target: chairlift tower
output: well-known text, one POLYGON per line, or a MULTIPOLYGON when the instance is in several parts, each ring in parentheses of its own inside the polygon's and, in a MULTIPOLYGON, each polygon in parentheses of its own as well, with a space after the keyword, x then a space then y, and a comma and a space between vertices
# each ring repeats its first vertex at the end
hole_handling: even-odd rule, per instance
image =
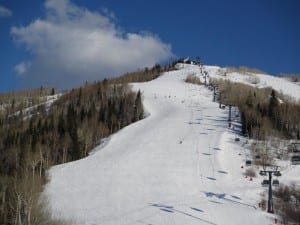
POLYGON ((229 112, 228 121, 229 122, 233 121, 231 120, 232 116, 231 117, 232 113, 232 107, 235 105, 231 104, 228 104, 229 108, 229 112))
POLYGON ((217 86, 216 85, 212 85, 213 89, 213 102, 217 101, 216 100, 217 92, 216 93, 217 86))
POLYGON ((219 93, 219 108, 221 108, 221 100, 223 91, 220 90, 219 93))
POLYGON ((201 59, 199 58, 201 57, 196 57, 196 60, 200 69, 200 73, 203 75, 204 70, 203 72, 203 65, 205 64, 203 64, 201 59))
POLYGON ((263 170, 262 170, 258 173, 262 176, 266 176, 268 175, 269 177, 268 182, 269 180, 268 195, 268 207, 267 212, 270 213, 274 213, 273 202, 273 198, 272 181, 272 175, 277 176, 277 177, 282 175, 281 174, 279 170, 278 172, 278 166, 273 166, 274 169, 266 170, 265 166, 263 166, 263 170))
POLYGON ((207 80, 208 72, 206 71, 204 71, 204 76, 205 82, 205 86, 207 86, 207 80))
POLYGON ((196 59, 197 64, 201 67, 201 61, 199 56, 197 56, 196 59))

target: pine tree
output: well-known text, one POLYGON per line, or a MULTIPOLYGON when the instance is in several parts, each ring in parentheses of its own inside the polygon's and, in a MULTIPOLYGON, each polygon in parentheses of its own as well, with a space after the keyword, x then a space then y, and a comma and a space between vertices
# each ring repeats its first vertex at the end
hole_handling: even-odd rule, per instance
POLYGON ((59 135, 60 138, 63 138, 65 135, 66 130, 65 121, 63 113, 62 112, 59 116, 58 120, 57 131, 59 135))
POLYGON ((272 90, 269 102, 269 116, 273 118, 274 118, 274 114, 277 106, 278 106, 278 101, 276 96, 276 92, 272 89, 272 90))
POLYGON ((253 107, 253 97, 251 93, 250 91, 246 100, 246 105, 251 108, 253 107))
POLYGON ((144 111, 143 110, 142 99, 140 90, 139 90, 136 96, 135 102, 134 113, 133 122, 137 121, 143 118, 144 111))
POLYGON ((86 112, 84 106, 82 106, 81 109, 80 114, 80 118, 81 122, 85 119, 86 115, 86 112))
POLYGON ((50 93, 51 96, 55 95, 55 89, 53 87, 51 90, 51 95, 50 93))

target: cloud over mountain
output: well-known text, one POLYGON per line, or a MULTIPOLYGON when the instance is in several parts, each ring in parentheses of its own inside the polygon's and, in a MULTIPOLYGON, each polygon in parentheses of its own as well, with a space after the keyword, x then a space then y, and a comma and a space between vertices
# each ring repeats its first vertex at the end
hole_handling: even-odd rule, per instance
POLYGON ((62 88, 67 88, 81 83, 87 80, 91 81, 118 74, 139 68, 153 65, 158 62, 168 59, 172 56, 171 46, 162 42, 157 36, 147 33, 126 33, 119 28, 115 22, 113 17, 108 14, 104 15, 75 5, 67 0, 47 0, 44 5, 46 10, 46 14, 44 18, 35 20, 27 26, 15 27, 11 27, 11 33, 16 43, 21 44, 33 57, 29 63, 27 59, 16 66, 16 71, 22 74, 24 85, 52 85, 62 88))
POLYGON ((8 17, 12 16, 12 11, 5 7, 0 5, 0 17, 8 17))

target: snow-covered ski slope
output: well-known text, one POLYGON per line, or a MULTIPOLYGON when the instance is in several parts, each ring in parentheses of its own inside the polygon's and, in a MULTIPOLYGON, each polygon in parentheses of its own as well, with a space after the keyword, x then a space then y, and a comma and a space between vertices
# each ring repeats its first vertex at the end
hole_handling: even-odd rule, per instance
MULTIPOLYGON (((186 66, 180 70, 166 73, 157 79, 146 83, 133 84, 134 88, 142 90, 144 99, 143 103, 149 115, 147 118, 123 129, 111 137, 106 144, 95 149, 89 157, 73 162, 53 167, 49 172, 50 178, 44 193, 48 199, 50 209, 54 217, 69 220, 72 224, 89 225, 195 225, 203 224, 214 225, 261 225, 274 223, 271 215, 264 212, 257 208, 263 189, 260 184, 262 178, 255 178, 252 182, 243 176, 244 171, 241 167, 245 160, 243 147, 244 139, 239 142, 233 141, 236 136, 233 130, 229 129, 227 122, 228 111, 219 109, 217 103, 212 102, 212 93, 203 86, 194 85, 183 82, 187 75, 193 73, 200 75, 199 67, 195 66, 186 66)), ((214 67, 206 67, 213 74, 214 67)))

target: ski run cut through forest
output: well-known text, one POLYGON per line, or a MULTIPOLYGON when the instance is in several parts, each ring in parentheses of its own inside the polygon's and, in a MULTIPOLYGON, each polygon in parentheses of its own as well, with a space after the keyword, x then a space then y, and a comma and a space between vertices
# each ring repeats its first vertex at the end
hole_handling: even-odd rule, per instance
MULTIPOLYGON (((49 180, 42 195, 47 201, 50 212, 54 218, 61 219, 77 225, 200 225, 261 225, 274 224, 275 216, 258 207, 263 195, 267 196, 267 188, 260 185, 264 178, 259 175, 253 178, 245 177, 245 167, 241 167, 250 156, 247 148, 248 138, 241 135, 241 123, 237 107, 232 107, 233 120, 231 126, 228 126, 229 107, 219 109, 219 103, 213 101, 213 92, 203 85, 197 85, 184 82, 190 74, 204 80, 198 65, 176 64, 177 70, 164 73, 156 79, 148 82, 131 84, 133 89, 142 93, 145 112, 145 118, 124 128, 110 137, 92 151, 87 158, 52 167, 49 171, 49 180)), ((219 78, 247 84, 260 88, 270 86, 275 90, 291 96, 296 101, 300 101, 300 86, 285 79, 262 74, 252 75, 235 72, 227 73, 225 77, 220 67, 212 66, 203 66, 211 78, 219 78)), ((280 182, 300 184, 300 166, 293 166, 287 163, 282 164, 280 182)))

